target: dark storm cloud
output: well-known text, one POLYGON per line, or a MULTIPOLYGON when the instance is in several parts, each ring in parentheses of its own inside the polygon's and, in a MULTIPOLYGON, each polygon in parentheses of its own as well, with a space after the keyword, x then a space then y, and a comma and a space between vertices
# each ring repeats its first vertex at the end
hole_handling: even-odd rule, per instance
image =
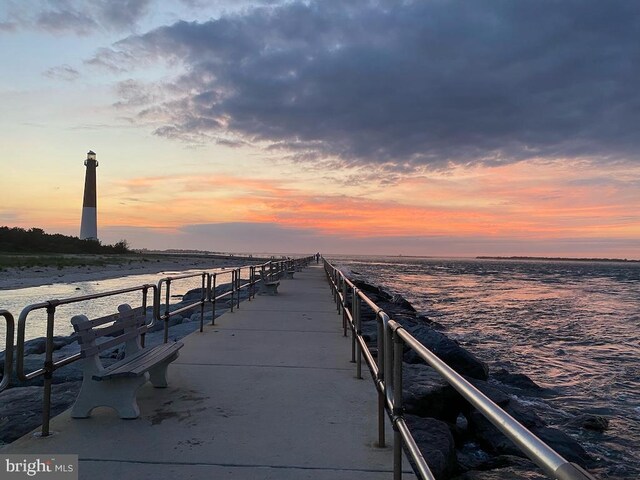
POLYGON ((325 0, 252 10, 203 23, 180 22, 120 41, 91 60, 115 68, 133 68, 135 63, 160 61, 184 66, 184 73, 172 82, 173 103, 158 105, 170 119, 155 132, 172 138, 214 135, 224 130, 252 142, 261 141, 286 149, 304 161, 334 156, 351 163, 386 163, 409 170, 420 165, 440 166, 479 162, 491 164, 543 156, 553 158, 585 156, 606 161, 637 161, 640 144, 636 129, 640 119, 640 93, 637 86, 640 75, 640 3, 631 1, 567 0, 513 0, 351 1, 325 0))

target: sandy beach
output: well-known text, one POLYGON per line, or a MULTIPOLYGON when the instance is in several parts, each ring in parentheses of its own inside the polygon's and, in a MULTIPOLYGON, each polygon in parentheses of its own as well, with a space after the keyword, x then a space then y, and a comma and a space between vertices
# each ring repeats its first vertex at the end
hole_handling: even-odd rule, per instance
POLYGON ((102 265, 68 266, 62 267, 46 266, 7 268, 0 272, 0 290, 10 290, 59 283, 67 283, 107 279, 139 274, 168 273, 190 270, 209 270, 224 267, 239 266, 262 262, 262 260, 243 257, 225 256, 212 256, 155 255, 129 258, 126 262, 110 263, 102 265))

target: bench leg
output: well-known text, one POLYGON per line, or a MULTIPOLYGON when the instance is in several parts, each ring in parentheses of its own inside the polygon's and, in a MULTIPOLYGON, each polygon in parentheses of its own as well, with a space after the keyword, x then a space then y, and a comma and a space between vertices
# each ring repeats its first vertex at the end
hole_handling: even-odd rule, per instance
POLYGON ((88 418, 94 408, 102 406, 110 407, 116 410, 122 419, 134 419, 139 417, 140 413, 136 398, 136 393, 139 387, 147 382, 145 376, 129 378, 116 378, 103 381, 98 381, 91 379, 85 379, 82 384, 80 392, 73 406, 71 413, 71 418, 88 418))
POLYGON ((262 285, 261 287, 260 294, 274 296, 278 294, 277 287, 279 286, 275 285, 262 285))
POLYGON ((165 388, 168 386, 167 379, 167 372, 169 364, 175 360, 178 356, 179 351, 176 351, 175 354, 169 357, 163 362, 155 366, 148 370, 149 374, 149 379, 152 384, 155 388, 165 388))

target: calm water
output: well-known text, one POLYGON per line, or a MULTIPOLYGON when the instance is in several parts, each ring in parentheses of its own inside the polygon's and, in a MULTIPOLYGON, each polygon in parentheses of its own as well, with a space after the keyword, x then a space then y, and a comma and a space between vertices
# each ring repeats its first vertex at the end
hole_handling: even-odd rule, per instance
POLYGON ((558 393, 550 400, 529 399, 551 425, 559 425, 577 413, 592 413, 607 416, 611 425, 604 434, 576 429, 561 428, 580 441, 590 453, 603 460, 605 466, 600 476, 614 478, 640 478, 640 264, 622 263, 511 261, 388 258, 334 259, 335 263, 361 273, 369 280, 405 297, 420 312, 445 326, 448 334, 489 364, 492 369, 505 368, 513 372, 525 373, 540 385, 554 389, 558 393))
MULTIPOLYGON (((56 284, 13 290, 0 290, 0 308, 8 310, 15 316, 16 324, 19 315, 23 308, 29 305, 55 299, 63 299, 88 295, 132 287, 145 284, 157 284, 160 279, 172 275, 195 273, 199 273, 198 269, 176 272, 164 272, 160 274, 150 274, 134 275, 110 279, 56 284)), ((53 332, 57 335, 70 335, 73 331, 70 320, 74 315, 84 314, 91 318, 95 318, 117 312, 117 305, 128 302, 133 307, 141 305, 142 299, 142 292, 137 292, 61 306, 56 309, 56 319, 53 332)), ((29 339, 46 336, 46 310, 36 310, 29 314, 25 330, 25 338, 29 339)), ((198 288, 202 285, 200 278, 177 280, 172 282, 171 295, 181 295, 194 288, 198 288)), ((5 335, 6 327, 4 321, 0 316, 0 352, 5 350, 5 335)), ((224 283, 230 282, 230 275, 221 275, 218 280, 224 283)), ((149 292, 148 305, 152 305, 152 296, 149 292)), ((180 298, 172 298, 171 303, 179 302, 180 298)), ((220 272, 225 269, 214 269, 209 272, 220 272)))

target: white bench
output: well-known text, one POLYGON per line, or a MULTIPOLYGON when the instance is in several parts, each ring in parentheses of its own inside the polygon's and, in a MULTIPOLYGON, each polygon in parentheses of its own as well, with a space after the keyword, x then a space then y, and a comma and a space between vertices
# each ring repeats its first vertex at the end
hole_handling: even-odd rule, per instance
POLYGON ((268 295, 277 295, 278 291, 278 287, 280 283, 279 281, 263 281, 262 286, 261 293, 264 293, 268 295))
POLYGON ((142 309, 133 310, 127 303, 118 307, 118 314, 91 320, 84 315, 76 315, 70 320, 78 336, 83 364, 83 380, 80 391, 71 413, 72 418, 88 418, 95 407, 107 406, 116 410, 122 419, 133 419, 138 417, 140 413, 136 398, 137 389, 149 379, 154 387, 162 388, 167 386, 167 366, 178 357, 179 350, 184 345, 179 341, 148 348, 141 347, 140 336, 148 331, 142 309), (98 354, 121 344, 125 345, 125 355, 123 359, 105 368, 98 354))

